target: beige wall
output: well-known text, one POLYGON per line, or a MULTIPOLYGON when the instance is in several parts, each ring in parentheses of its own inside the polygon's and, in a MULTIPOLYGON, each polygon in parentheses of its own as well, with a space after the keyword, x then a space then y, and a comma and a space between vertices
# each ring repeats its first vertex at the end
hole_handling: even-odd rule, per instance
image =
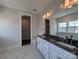
MULTIPOLYGON (((4 48, 11 47, 20 46, 21 44, 21 13, 23 13, 12 9, 11 9, 3 7, 0 7, 0 48, 4 48)), ((32 35, 31 34, 32 38, 31 36, 33 42, 33 38, 34 40, 35 38, 38 33, 38 15, 34 14, 25 13, 25 14, 33 16, 32 17, 31 20, 32 18, 31 25, 32 25, 31 28, 31 33, 32 35)))

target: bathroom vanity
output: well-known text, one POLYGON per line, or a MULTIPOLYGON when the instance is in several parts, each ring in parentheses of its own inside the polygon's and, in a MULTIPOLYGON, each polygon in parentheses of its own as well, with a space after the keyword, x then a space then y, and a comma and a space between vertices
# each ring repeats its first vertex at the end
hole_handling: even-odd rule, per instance
POLYGON ((41 35, 40 34, 37 38, 37 47, 38 49, 44 57, 46 59, 77 59, 77 55, 75 54, 76 50, 74 49, 77 49, 75 46, 69 45, 65 43, 62 42, 62 40, 60 41, 55 38, 56 39, 48 37, 41 35))

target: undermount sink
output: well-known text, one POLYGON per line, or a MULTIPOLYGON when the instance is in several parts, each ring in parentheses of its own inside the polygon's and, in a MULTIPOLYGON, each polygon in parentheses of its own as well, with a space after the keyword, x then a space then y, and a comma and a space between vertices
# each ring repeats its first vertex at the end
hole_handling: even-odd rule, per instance
POLYGON ((51 39, 50 38, 50 42, 57 42, 57 40, 51 39))
POLYGON ((75 49, 76 47, 66 43, 60 42, 56 42, 57 44, 62 46, 65 47, 72 49, 75 49))

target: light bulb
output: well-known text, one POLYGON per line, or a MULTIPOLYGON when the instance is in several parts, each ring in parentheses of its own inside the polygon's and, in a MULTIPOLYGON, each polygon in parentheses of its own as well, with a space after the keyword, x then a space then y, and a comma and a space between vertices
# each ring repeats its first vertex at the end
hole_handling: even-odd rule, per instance
POLYGON ((45 13, 43 16, 43 19, 47 19, 45 18, 47 17, 45 13))
POLYGON ((68 6, 68 8, 72 8, 72 6, 68 6))
POLYGON ((73 0, 76 2, 78 2, 78 0, 73 0))
POLYGON ((48 11, 50 12, 47 12, 47 17, 50 17, 52 15, 52 11, 48 11))

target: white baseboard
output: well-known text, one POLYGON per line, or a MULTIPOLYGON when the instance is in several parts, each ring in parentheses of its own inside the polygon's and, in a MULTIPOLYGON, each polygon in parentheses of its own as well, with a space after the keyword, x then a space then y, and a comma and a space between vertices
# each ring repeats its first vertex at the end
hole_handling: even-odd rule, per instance
POLYGON ((18 45, 15 45, 15 46, 3 47, 1 48, 0 46, 0 51, 5 51, 13 49, 20 48, 22 46, 18 45))

